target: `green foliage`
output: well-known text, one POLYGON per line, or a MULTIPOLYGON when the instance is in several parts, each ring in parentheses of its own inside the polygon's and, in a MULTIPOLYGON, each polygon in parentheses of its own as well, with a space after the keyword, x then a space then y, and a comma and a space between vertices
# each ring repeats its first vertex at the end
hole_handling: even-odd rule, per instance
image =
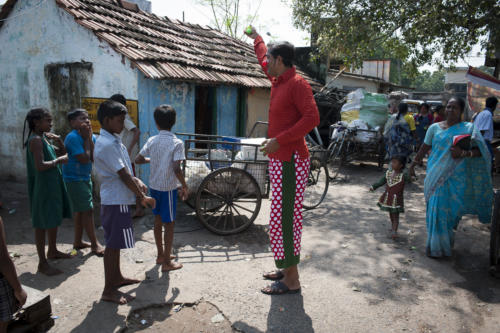
POLYGON ((422 0, 418 1, 396 0, 290 0, 293 10, 295 24, 300 28, 308 30, 319 37, 316 45, 323 54, 330 54, 336 59, 343 59, 344 63, 359 67, 364 59, 374 57, 379 49, 389 50, 392 58, 402 59, 406 73, 411 77, 415 77, 420 66, 428 63, 443 64, 456 61, 471 51, 473 46, 480 43, 484 51, 494 49, 491 44, 500 36, 500 3, 496 0, 422 0), (496 38, 487 38, 489 31, 496 38), (441 54, 440 59, 433 59, 436 54, 441 54))
POLYGON ((403 86, 412 87, 417 91, 434 92, 440 92, 444 90, 445 78, 445 70, 439 70, 432 72, 425 70, 415 76, 411 76, 403 70, 402 75, 401 83, 403 86))

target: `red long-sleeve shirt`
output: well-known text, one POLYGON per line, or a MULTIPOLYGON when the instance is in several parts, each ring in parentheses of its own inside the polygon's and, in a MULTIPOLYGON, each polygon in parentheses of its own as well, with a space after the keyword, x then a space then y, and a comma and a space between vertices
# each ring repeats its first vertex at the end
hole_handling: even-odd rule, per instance
POLYGON ((272 83, 270 104, 269 111, 269 119, 268 138, 276 138, 280 146, 279 150, 273 154, 269 154, 270 157, 284 161, 290 161, 294 152, 298 152, 299 158, 309 158, 309 152, 304 137, 320 122, 319 113, 310 86, 305 79, 296 73, 295 67, 291 68, 277 78, 272 77, 268 74, 267 69, 263 66, 263 62, 266 58, 267 48, 261 36, 258 36, 254 41, 254 49, 260 64, 272 83))

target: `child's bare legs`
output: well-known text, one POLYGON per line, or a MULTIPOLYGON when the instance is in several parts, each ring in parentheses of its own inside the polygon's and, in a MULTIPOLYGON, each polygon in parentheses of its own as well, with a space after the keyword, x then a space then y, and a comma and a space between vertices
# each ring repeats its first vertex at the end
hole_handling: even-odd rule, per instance
POLYGON ((112 249, 107 247, 104 252, 104 259, 105 285, 101 299, 105 301, 116 303, 121 305, 126 304, 134 299, 136 297, 117 291, 120 286, 141 282, 139 280, 123 278, 120 268, 120 249, 112 249))
POLYGON ((399 213, 390 213, 391 225, 392 229, 392 233, 391 237, 394 239, 397 239, 398 237, 397 230, 398 232, 399 220, 399 213))
POLYGON ((71 258, 71 255, 69 254, 58 251, 56 244, 57 234, 58 228, 56 227, 57 228, 52 228, 47 230, 48 236, 48 245, 47 258, 50 259, 67 259, 71 258))
POLYGON ((82 214, 82 224, 84 228, 91 243, 90 245, 92 252, 98 255, 103 255, 104 253, 104 249, 97 239, 95 231, 94 219, 93 214, 93 210, 89 210, 85 212, 80 213, 82 214))
POLYGON ((48 263, 47 258, 45 254, 45 237, 46 233, 44 229, 40 229, 36 228, 35 231, 35 240, 38 256, 39 257, 38 272, 50 276, 51 276, 63 273, 61 271, 53 267, 48 263))
POLYGON ((155 215, 154 230, 154 234, 155 242, 157 249, 157 259, 155 263, 160 264, 164 263, 165 259, 164 260, 163 245, 162 232, 163 227, 162 225, 161 216, 159 215, 155 215))
POLYGON ((174 231, 175 222, 173 220, 172 222, 164 224, 164 242, 165 246, 164 251, 164 258, 167 258, 162 265, 162 272, 170 271, 180 269, 184 266, 177 262, 173 262, 171 258, 171 254, 173 245, 174 231))
POLYGON ((81 212, 76 212, 73 214, 74 224, 75 222, 74 231, 74 241, 73 248, 78 250, 90 247, 91 245, 88 243, 82 241, 83 233, 83 213, 81 212))
MULTIPOLYGON (((170 252, 167 256, 166 251, 166 249, 164 252, 163 241, 163 226, 164 224, 161 219, 161 215, 155 215, 154 233, 155 243, 157 247, 157 254, 158 252, 156 263, 159 264, 163 264, 168 261, 175 259, 175 255, 174 257, 170 252), (165 259, 167 258, 171 258, 169 260, 165 259)), ((165 243, 165 249, 166 247, 166 241, 165 243)))

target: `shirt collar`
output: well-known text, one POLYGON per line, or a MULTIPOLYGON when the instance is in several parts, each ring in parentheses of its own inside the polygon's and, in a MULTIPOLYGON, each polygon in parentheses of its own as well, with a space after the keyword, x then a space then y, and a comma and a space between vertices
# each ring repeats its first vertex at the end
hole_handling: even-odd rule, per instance
POLYGON ((111 140, 121 143, 121 140, 119 136, 113 134, 102 128, 101 127, 100 134, 100 135, 111 140))
POLYGON ((286 82, 292 78, 296 75, 296 70, 295 66, 292 66, 292 67, 283 73, 283 74, 276 78, 274 78, 273 83, 276 85, 281 84, 286 82))
POLYGON ((171 136, 173 135, 171 131, 165 130, 160 130, 159 133, 159 135, 164 136, 171 136))

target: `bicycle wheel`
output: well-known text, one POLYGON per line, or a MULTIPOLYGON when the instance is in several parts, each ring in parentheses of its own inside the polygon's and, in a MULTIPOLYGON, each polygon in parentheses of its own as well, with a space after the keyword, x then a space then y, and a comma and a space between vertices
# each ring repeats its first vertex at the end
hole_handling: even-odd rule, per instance
POLYGON ((500 191, 495 191, 494 206, 491 223, 490 248, 490 265, 491 269, 495 270, 499 262, 500 246, 500 191))
POLYGON ((329 183, 329 176, 328 171, 324 163, 323 164, 319 158, 312 158, 310 170, 308 176, 304 197, 303 205, 304 209, 309 210, 318 207, 324 199, 328 191, 329 183))
POLYGON ((333 180, 337 178, 343 166, 344 160, 343 148, 344 146, 344 140, 340 141, 336 141, 331 143, 328 150, 329 151, 328 166, 330 180, 333 180))

